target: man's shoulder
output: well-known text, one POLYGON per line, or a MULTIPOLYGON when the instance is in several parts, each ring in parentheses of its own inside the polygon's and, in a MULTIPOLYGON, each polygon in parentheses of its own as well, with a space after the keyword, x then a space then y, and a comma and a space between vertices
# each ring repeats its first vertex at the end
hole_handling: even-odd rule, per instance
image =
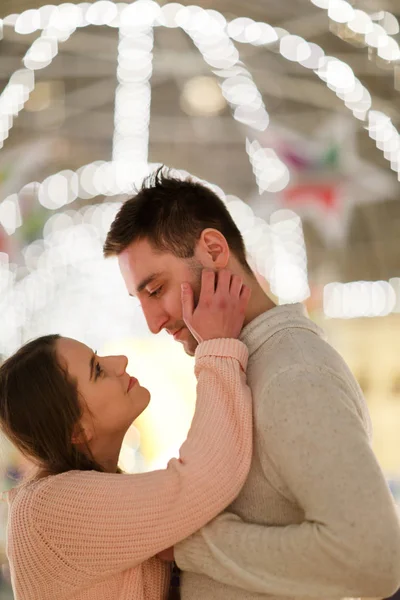
POLYGON ((328 341, 310 329, 297 327, 287 327, 268 340, 261 344, 257 352, 250 360, 249 383, 254 396, 266 395, 278 380, 287 377, 292 380, 294 385, 307 375, 308 379, 324 377, 339 377, 348 381, 353 379, 351 372, 343 358, 328 341))
POLYGON ((279 371, 287 367, 310 365, 326 364, 326 361, 335 361, 339 356, 337 352, 326 340, 324 336, 320 334, 318 329, 313 329, 310 327, 301 327, 296 325, 282 328, 272 336, 266 335, 264 339, 260 338, 260 342, 256 352, 250 356, 250 363, 252 366, 263 365, 260 374, 268 378, 269 373, 279 371))

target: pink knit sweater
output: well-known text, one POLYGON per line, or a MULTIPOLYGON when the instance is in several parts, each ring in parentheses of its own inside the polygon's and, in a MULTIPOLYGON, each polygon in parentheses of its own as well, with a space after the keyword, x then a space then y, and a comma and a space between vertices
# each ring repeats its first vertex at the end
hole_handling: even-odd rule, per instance
POLYGON ((198 381, 196 410, 188 437, 180 451, 180 458, 171 460, 165 470, 133 475, 72 471, 24 484, 11 492, 8 534, 8 554, 16 600, 159 600, 165 597, 169 581, 169 567, 153 555, 173 545, 199 529, 226 507, 238 494, 244 482, 250 466, 252 439, 251 399, 244 372, 247 365, 247 347, 238 340, 219 339, 203 342, 196 351, 195 373, 198 381))

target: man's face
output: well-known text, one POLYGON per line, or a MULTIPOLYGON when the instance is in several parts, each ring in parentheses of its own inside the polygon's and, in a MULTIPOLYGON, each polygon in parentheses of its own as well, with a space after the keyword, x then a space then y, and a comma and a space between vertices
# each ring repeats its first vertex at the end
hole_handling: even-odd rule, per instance
POLYGON ((193 355, 198 344, 184 323, 182 316, 181 293, 181 282, 187 282, 191 283, 194 293, 195 304, 199 298, 202 264, 194 259, 180 259, 168 252, 156 252, 147 240, 140 240, 132 244, 118 256, 119 267, 129 294, 138 297, 150 331, 155 334, 164 329, 174 337, 174 339, 182 343, 187 354, 193 355))

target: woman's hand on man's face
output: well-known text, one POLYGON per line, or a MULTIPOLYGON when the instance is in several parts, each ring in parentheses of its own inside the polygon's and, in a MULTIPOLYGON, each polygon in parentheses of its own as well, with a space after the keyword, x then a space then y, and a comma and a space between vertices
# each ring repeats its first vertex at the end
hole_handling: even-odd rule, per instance
POLYGON ((242 278, 225 269, 215 272, 209 269, 204 269, 202 273, 201 289, 198 304, 194 307, 193 291, 189 283, 182 284, 182 308, 183 320, 198 343, 207 340, 219 338, 237 338, 243 326, 245 315, 251 292, 250 288, 244 284, 242 278))

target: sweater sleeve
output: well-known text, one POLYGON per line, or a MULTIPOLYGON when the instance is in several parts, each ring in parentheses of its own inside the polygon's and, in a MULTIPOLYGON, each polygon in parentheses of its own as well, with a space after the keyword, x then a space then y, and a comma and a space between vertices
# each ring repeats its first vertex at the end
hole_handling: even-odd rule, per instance
POLYGON ((304 512, 304 522, 283 526, 264 526, 246 523, 234 514, 226 513, 218 517, 200 531, 175 547, 175 559, 180 569, 204 574, 222 583, 253 592, 279 596, 314 597, 389 597, 400 587, 400 534, 399 523, 392 498, 369 442, 365 427, 354 403, 354 392, 347 383, 327 370, 323 371, 294 368, 276 376, 266 392, 269 396, 261 406, 266 410, 259 418, 261 447, 269 456, 304 512))
POLYGON ((46 479, 39 483, 30 503, 31 521, 38 537, 51 550, 50 554, 59 556, 89 583, 134 566, 188 536, 213 518, 237 496, 246 478, 250 465, 252 446, 251 397, 245 375, 248 354, 246 346, 237 340, 219 339, 201 343, 196 352, 195 371, 197 379, 197 396, 196 409, 188 436, 180 450, 180 458, 170 460, 167 469, 132 475, 74 471, 46 479))

